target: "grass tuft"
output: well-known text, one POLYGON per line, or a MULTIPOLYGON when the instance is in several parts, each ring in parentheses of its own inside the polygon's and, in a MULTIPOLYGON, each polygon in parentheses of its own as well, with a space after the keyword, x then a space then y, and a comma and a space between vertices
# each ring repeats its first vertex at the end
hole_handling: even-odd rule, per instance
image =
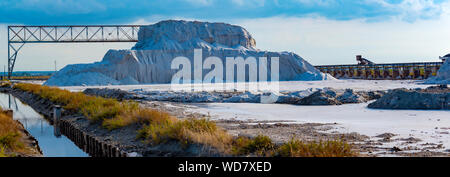
POLYGON ((235 144, 234 153, 241 155, 252 154, 260 156, 270 156, 272 155, 275 148, 275 146, 271 139, 269 137, 261 135, 258 135, 252 139, 241 137, 237 138, 234 143, 235 144))
POLYGON ((180 142, 182 145, 186 146, 193 143, 201 144, 219 149, 223 151, 228 151, 227 148, 231 147, 232 137, 223 130, 218 128, 215 123, 207 119, 200 119, 191 118, 183 120, 173 119, 168 119, 164 121, 157 122, 153 122, 145 126, 140 130, 139 129, 138 138, 142 138, 155 145, 167 142, 173 140, 180 142))
POLYGON ((291 139, 290 141, 282 145, 278 150, 278 155, 285 157, 348 157, 355 156, 358 154, 352 151, 352 146, 347 143, 343 141, 339 140, 333 140, 314 142, 310 142, 306 143, 295 139, 291 139))
POLYGON ((129 112, 126 114, 121 114, 113 118, 109 119, 105 119, 103 122, 103 126, 108 129, 111 130, 130 125, 137 122, 138 123, 143 125, 147 125, 153 123, 162 123, 166 121, 173 121, 177 119, 173 117, 168 114, 168 113, 149 108, 143 109, 145 108, 133 108, 131 112, 129 112))
POLYGON ((13 153, 6 153, 9 152, 25 152, 25 148, 23 143, 21 141, 22 135, 20 132, 20 128, 19 124, 15 121, 14 121, 12 117, 5 114, 3 110, 0 107, 0 156, 13 156, 13 153))

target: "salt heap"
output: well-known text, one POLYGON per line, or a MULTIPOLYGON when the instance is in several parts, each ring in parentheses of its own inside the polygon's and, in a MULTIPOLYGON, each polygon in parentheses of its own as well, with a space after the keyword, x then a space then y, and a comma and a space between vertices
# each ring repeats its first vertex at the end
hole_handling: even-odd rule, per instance
MULTIPOLYGON (((173 59, 179 56, 187 57, 193 64, 194 53, 194 49, 202 49, 202 56, 203 60, 210 56, 215 56, 220 58, 225 65, 225 57, 236 57, 240 56, 245 58, 252 56, 259 60, 259 57, 267 57, 269 62, 271 57, 279 57, 279 69, 280 73, 279 78, 280 81, 302 80, 318 80, 335 79, 330 76, 322 73, 295 53, 289 52, 277 52, 261 51, 256 48, 256 43, 248 31, 239 26, 222 23, 214 23, 191 21, 180 21, 170 20, 159 22, 155 24, 141 27, 138 34, 138 41, 134 47, 130 50, 109 50, 105 55, 102 61, 89 64, 80 64, 68 65, 52 76, 44 85, 63 86, 94 85, 146 84, 161 83, 170 83, 177 70, 171 69, 171 63, 173 59)), ((203 69, 203 77, 211 70, 203 69)))
POLYGON ((438 71, 436 76, 434 77, 432 77, 426 80, 425 83, 430 84, 450 84, 450 61, 448 58, 443 64, 438 71))

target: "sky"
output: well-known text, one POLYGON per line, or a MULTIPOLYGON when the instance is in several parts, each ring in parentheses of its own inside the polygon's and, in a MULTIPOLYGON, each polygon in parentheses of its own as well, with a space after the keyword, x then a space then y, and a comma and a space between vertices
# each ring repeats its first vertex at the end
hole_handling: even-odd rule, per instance
MULTIPOLYGON (((350 64, 355 63, 355 55, 360 54, 376 63, 434 61, 439 61, 437 57, 450 53, 450 0, 289 0, 132 0, 0 0, 0 59, 0 65, 7 65, 7 25, 49 25, 136 24, 144 25, 156 23, 161 20, 176 19, 216 22, 223 22, 242 26, 248 30, 256 40, 257 48, 262 50, 295 52, 314 65, 331 64, 350 64)), ((134 43, 102 43, 98 44, 86 43, 84 44, 27 44, 23 47, 18 56, 15 70, 55 70, 54 60, 58 69, 70 64, 100 61, 108 49, 130 49, 134 43)))

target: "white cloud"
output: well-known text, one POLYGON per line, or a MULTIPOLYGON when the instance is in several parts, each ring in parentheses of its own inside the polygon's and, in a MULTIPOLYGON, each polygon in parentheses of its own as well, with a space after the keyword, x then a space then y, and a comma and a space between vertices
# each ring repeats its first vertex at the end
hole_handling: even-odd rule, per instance
POLYGON ((391 11, 395 12, 399 12, 399 14, 395 17, 406 21, 413 21, 417 19, 426 19, 439 17, 443 10, 443 8, 442 4, 438 4, 436 3, 432 0, 404 0, 401 2, 396 4, 394 3, 389 3, 385 0, 366 0, 366 3, 372 3, 381 5, 381 8, 385 8, 391 11))
POLYGON ((367 22, 363 19, 347 21, 339 21, 313 17, 305 18, 294 18, 278 17, 258 19, 238 20, 233 22, 244 27, 251 33, 256 40, 257 48, 274 51, 293 51, 308 60, 313 64, 342 64, 355 63, 355 55, 360 54, 379 63, 398 62, 435 61, 439 61, 438 56, 443 55, 450 52, 450 46, 448 42, 450 39, 450 16, 443 16, 439 19, 429 20, 419 20, 414 23, 405 22, 397 19, 381 22, 367 22))
POLYGON ((17 0, 9 3, 6 7, 10 6, 11 8, 15 8, 29 10, 41 10, 48 14, 58 14, 62 13, 75 14, 84 14, 97 11, 103 11, 107 8, 101 3, 96 0, 17 0))

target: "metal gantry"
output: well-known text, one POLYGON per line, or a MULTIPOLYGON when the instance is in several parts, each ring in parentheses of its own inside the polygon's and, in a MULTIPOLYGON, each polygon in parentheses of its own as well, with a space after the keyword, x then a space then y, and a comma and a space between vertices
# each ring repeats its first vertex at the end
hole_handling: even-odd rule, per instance
POLYGON ((365 79, 425 79, 431 76, 435 76, 443 62, 418 62, 414 63, 387 63, 383 64, 363 65, 324 65, 314 66, 322 72, 331 74, 333 77, 340 78, 365 79))
POLYGON ((72 25, 68 26, 8 26, 8 78, 11 77, 19 50, 27 43, 81 43, 104 42, 138 42, 138 32, 141 25, 72 25))

